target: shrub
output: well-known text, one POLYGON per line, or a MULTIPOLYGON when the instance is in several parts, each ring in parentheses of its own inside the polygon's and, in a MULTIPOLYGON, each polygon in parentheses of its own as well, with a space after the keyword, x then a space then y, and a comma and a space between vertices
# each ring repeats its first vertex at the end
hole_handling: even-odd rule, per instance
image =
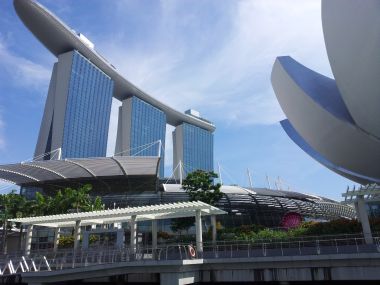
POLYGON ((166 232, 162 231, 160 231, 157 233, 157 237, 160 238, 164 239, 168 239, 172 236, 166 232))
POLYGON ((68 248, 73 247, 74 243, 74 237, 72 236, 60 236, 59 241, 59 247, 62 248, 68 248))
MULTIPOLYGON (((360 223, 356 220, 338 219, 327 222, 314 222, 316 221, 303 222, 299 227, 286 230, 276 230, 270 229, 257 225, 245 225, 235 228, 225 228, 220 231, 220 238, 227 240, 235 239, 236 240, 254 241, 265 240, 280 240, 296 238, 308 236, 334 235, 341 234, 356 234, 362 231, 360 223)), ((380 231, 380 219, 371 219, 371 225, 374 231, 380 231)))

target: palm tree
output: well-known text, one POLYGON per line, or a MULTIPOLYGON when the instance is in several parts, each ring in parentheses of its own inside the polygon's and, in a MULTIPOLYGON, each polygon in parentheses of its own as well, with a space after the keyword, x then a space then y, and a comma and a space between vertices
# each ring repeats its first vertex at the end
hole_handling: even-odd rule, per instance
POLYGON ((0 211, 2 215, 3 236, 2 237, 2 249, 4 255, 7 251, 7 246, 8 224, 8 218, 19 218, 24 216, 24 212, 26 204, 26 201, 24 197, 18 194, 17 195, 15 190, 7 194, 0 195, 0 211))
POLYGON ((69 208, 77 212, 77 213, 81 211, 82 210, 87 211, 91 210, 92 204, 92 202, 89 193, 91 191, 92 187, 91 185, 87 184, 77 189, 67 188, 64 190, 63 197, 64 202, 69 208))
MULTIPOLYGON (((5 254, 7 250, 6 246, 7 242, 8 226, 8 219, 25 217, 30 216, 37 216, 57 214, 67 213, 70 210, 78 212, 82 211, 101 210, 103 206, 101 198, 98 195, 93 201, 89 194, 92 188, 92 186, 88 184, 77 189, 67 188, 62 191, 58 191, 54 196, 47 196, 37 192, 34 200, 26 200, 24 196, 17 194, 15 190, 7 194, 0 195, 0 218, 2 218, 2 223, 0 220, 0 225, 3 224, 2 249, 3 253, 5 254)), ((20 226, 20 233, 22 233, 22 229, 20 226)))

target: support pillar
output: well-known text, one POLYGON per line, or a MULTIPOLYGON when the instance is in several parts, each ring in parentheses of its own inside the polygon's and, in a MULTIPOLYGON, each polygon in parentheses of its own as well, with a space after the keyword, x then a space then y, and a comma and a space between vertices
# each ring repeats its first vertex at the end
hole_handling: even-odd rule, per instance
POLYGON ((201 216, 201 212, 200 210, 196 210, 195 222, 196 228, 196 243, 198 256, 201 256, 203 252, 203 248, 202 231, 202 225, 201 216))
POLYGON ((25 247, 24 252, 25 250, 25 256, 29 256, 30 255, 32 239, 33 231, 33 225, 28 225, 27 228, 26 236, 25 241, 25 247))
POLYGON ((135 254, 136 252, 136 244, 137 230, 136 215, 132 216, 130 223, 130 249, 132 254, 135 254))
POLYGON ((76 222, 74 232, 74 251, 76 251, 78 249, 80 241, 81 227, 81 221, 79 220, 77 221, 76 222))
POLYGON ((154 260, 155 258, 155 257, 157 249, 157 220, 152 220, 152 256, 154 260))
POLYGON ((60 229, 58 226, 56 229, 55 227, 54 243, 54 249, 53 247, 54 252, 57 252, 59 244, 60 233, 60 229))
POLYGON ((355 208, 357 212, 357 216, 362 226, 363 233, 366 244, 373 244, 373 239, 367 212, 366 207, 366 206, 363 195, 358 195, 356 200, 355 203, 355 208))
POLYGON ((216 221, 216 217, 217 216, 213 215, 211 217, 212 234, 212 241, 213 245, 216 245, 217 234, 216 221))

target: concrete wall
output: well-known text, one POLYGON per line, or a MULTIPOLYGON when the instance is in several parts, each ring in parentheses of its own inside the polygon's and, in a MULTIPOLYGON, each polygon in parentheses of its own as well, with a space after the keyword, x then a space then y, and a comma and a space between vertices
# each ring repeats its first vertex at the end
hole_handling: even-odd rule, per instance
POLYGON ((319 280, 332 281, 347 280, 353 281, 368 280, 380 280, 380 253, 359 253, 355 254, 323 255, 240 258, 224 259, 161 261, 140 261, 111 264, 106 264, 88 267, 63 270, 26 273, 22 274, 23 281, 32 284, 52 283, 64 281, 83 280, 88 281, 107 277, 110 283, 116 278, 123 278, 131 282, 149 283, 154 282, 158 283, 158 275, 161 284, 176 284, 180 285, 191 284, 198 282, 236 282, 279 281, 283 282, 292 281, 312 281, 319 280))

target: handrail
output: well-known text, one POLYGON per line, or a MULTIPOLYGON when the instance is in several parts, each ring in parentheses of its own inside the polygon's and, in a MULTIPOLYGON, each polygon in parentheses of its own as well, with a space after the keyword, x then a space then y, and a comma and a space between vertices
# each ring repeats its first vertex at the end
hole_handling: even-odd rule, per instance
POLYGON ((16 256, 0 260, 0 276, 18 274, 22 272, 45 271, 49 271, 62 270, 72 268, 87 267, 102 264, 109 264, 135 261, 155 260, 158 262, 165 260, 185 260, 203 258, 207 259, 234 258, 247 258, 277 256, 289 256, 312 255, 356 253, 380 252, 380 237, 375 237, 373 246, 366 244, 364 237, 353 237, 349 238, 341 238, 309 240, 286 241, 255 243, 245 242, 247 243, 211 244, 203 243, 203 252, 198 252, 193 244, 192 247, 195 249, 196 255, 192 256, 189 251, 189 244, 179 244, 160 246, 156 248, 150 247, 137 247, 132 249, 128 247, 120 248, 111 247, 105 248, 92 248, 84 250, 59 250, 56 252, 32 252, 28 257, 24 256, 16 256))

